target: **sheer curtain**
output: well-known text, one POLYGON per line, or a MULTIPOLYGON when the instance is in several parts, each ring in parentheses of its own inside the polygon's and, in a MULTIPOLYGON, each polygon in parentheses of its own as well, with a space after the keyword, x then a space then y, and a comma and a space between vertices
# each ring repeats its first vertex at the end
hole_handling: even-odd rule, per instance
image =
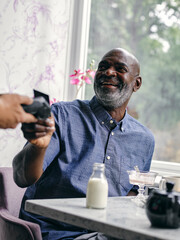
MULTIPOLYGON (((71 0, 13 0, 1 0, 0 3, 0 81, 0 93, 15 93, 24 94, 29 96, 33 96, 33 88, 49 94, 51 101, 62 100, 66 98, 65 83, 66 78, 66 65, 67 59, 69 26, 72 9, 72 4, 71 0)), ((22 149, 25 141, 20 130, 20 124, 15 130, 0 130, 0 166, 6 166, 10 165, 15 154, 22 149)))

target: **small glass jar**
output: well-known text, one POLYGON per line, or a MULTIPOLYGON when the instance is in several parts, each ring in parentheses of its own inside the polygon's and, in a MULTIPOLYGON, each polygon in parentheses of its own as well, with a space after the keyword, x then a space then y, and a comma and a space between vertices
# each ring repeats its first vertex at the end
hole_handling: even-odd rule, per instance
POLYGON ((86 198, 86 207, 89 208, 94 208, 101 209, 106 208, 107 204, 108 192, 108 183, 105 174, 105 165, 101 163, 94 163, 93 168, 93 172, 88 182, 86 198))

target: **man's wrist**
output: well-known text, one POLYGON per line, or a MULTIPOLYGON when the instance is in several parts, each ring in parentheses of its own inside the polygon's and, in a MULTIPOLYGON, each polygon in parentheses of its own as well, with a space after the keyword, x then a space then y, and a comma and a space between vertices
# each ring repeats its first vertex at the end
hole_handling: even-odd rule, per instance
POLYGON ((46 150, 48 146, 44 147, 38 145, 34 143, 29 142, 30 146, 33 151, 45 151, 46 150))

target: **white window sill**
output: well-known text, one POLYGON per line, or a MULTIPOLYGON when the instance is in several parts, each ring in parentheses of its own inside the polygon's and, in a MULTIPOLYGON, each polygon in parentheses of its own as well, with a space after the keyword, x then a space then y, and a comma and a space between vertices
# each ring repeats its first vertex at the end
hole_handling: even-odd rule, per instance
POLYGON ((151 171, 154 171, 158 173, 162 176, 180 176, 180 163, 171 162, 167 162, 163 161, 153 160, 151 164, 151 171))

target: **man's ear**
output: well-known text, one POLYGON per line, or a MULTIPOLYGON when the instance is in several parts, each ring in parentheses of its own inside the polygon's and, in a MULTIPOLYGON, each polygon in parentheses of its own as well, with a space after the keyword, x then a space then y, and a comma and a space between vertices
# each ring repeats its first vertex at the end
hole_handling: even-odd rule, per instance
POLYGON ((142 83, 142 79, 141 76, 138 76, 135 81, 135 82, 133 89, 134 93, 135 92, 140 88, 142 83))

